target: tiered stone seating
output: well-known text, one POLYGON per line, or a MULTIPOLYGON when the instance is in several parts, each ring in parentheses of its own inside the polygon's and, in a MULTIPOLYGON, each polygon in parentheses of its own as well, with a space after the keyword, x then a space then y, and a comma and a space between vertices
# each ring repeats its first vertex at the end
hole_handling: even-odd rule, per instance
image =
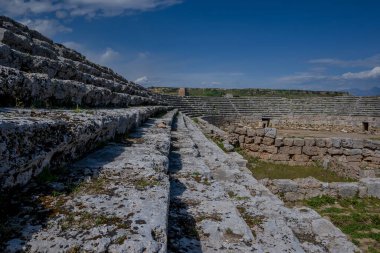
POLYGON ((347 96, 291 99, 276 97, 244 97, 240 98, 208 97, 184 97, 164 96, 164 99, 170 104, 178 108, 185 113, 191 116, 221 115, 228 116, 250 116, 275 117, 305 115, 329 115, 352 116, 365 116, 380 117, 380 97, 355 97, 347 96))
POLYGON ((151 105, 160 103, 158 97, 141 86, 125 79, 108 68, 89 62, 83 55, 54 42, 35 31, 30 30, 26 27, 6 17, 0 17, 0 106, 12 106, 17 105, 41 107, 46 106, 69 106, 126 107, 130 105, 151 105))

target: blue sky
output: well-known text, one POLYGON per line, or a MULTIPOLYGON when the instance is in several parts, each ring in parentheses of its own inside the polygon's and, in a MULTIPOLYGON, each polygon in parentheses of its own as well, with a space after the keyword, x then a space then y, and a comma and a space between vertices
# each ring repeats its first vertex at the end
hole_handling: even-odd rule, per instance
POLYGON ((380 0, 316 0, 305 1, 203 0, 65 0, 61 1, 31 0, 0 0, 1 14, 9 16, 40 31, 55 40, 79 51, 95 62, 111 67, 128 79, 149 86, 176 86, 237 88, 246 87, 325 90, 366 89, 380 85, 380 0))

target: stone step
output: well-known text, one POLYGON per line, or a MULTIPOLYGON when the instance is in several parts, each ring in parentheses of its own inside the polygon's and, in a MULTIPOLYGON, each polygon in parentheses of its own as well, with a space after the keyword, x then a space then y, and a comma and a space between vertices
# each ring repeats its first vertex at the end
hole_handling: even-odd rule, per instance
POLYGON ((57 106, 68 106, 73 107, 77 106, 94 107, 124 107, 142 105, 152 105, 157 104, 157 100, 147 97, 136 96, 123 93, 112 92, 108 89, 78 82, 70 80, 51 79, 46 75, 34 73, 27 73, 11 68, 0 66, 0 90, 1 106, 15 106, 19 103, 22 103, 22 106, 46 107, 57 106))
POLYGON ((131 129, 137 127, 148 118, 162 112, 166 111, 168 107, 136 107, 125 109, 116 109, 84 110, 80 111, 70 110, 18 109, 5 108, 0 110, 0 136, 1 168, 0 181, 1 189, 25 184, 33 177, 38 175, 45 167, 54 168, 58 166, 63 166, 69 162, 80 157, 103 143, 127 132, 131 129))
MULTIPOLYGON (((4 244, 4 251, 15 252, 19 250, 30 252, 82 252, 86 251, 99 252, 166 252, 167 244, 167 223, 169 200, 168 156, 170 147, 170 134, 172 119, 177 111, 172 111, 160 118, 150 119, 140 128, 126 136, 117 143, 112 143, 98 150, 70 166, 63 182, 54 182, 55 186, 66 183, 70 180, 76 186, 71 192, 60 195, 38 196, 36 201, 41 201, 46 213, 53 212, 42 220, 29 215, 18 217, 18 224, 23 224, 24 228, 18 238, 12 238, 4 244)), ((31 214, 39 210, 28 210, 31 214)))
POLYGON ((170 200, 169 229, 168 233, 169 238, 168 251, 171 252, 255 252, 259 248, 253 245, 252 246, 253 236, 249 228, 240 215, 234 204, 229 200, 227 195, 220 183, 212 178, 210 170, 203 160, 199 159, 199 155, 197 147, 194 143, 187 128, 182 114, 180 114, 174 124, 172 135, 172 149, 169 157, 170 161, 169 167, 171 191, 170 200))
POLYGON ((42 57, 20 52, 14 49, 9 48, 7 45, 0 43, 0 63, 1 65, 27 72, 45 74, 50 78, 71 80, 81 82, 83 83, 110 89, 112 91, 126 93, 133 95, 146 96, 150 96, 150 94, 147 90, 143 91, 136 88, 133 84, 114 79, 116 78, 114 77, 95 70, 83 64, 62 58, 58 60, 42 57))

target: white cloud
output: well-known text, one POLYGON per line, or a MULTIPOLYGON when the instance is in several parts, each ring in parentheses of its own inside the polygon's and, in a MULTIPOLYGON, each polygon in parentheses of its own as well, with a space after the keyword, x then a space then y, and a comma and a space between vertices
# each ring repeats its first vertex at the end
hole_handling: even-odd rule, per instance
POLYGON ((33 19, 35 20, 29 19, 19 21, 23 24, 26 25, 30 28, 36 30, 45 35, 49 37, 54 35, 57 33, 66 32, 70 32, 73 30, 72 29, 61 24, 56 20, 52 19, 33 19))
POLYGON ((111 62, 117 60, 120 56, 119 52, 116 51, 111 48, 106 48, 106 49, 99 57, 98 62, 101 64, 106 64, 111 62))
POLYGON ((380 79, 380 67, 378 66, 370 70, 357 72, 350 72, 344 73, 340 75, 329 75, 318 73, 309 72, 301 73, 297 73, 293 75, 286 76, 278 78, 277 81, 281 83, 288 84, 301 84, 305 83, 327 81, 334 82, 338 82, 342 84, 345 82, 357 81, 361 80, 362 81, 370 81, 374 79, 380 79))
POLYGON ((143 85, 149 83, 149 81, 148 77, 144 76, 138 78, 133 82, 143 85))
POLYGON ((367 71, 355 72, 354 73, 352 72, 344 73, 341 77, 344 79, 370 79, 379 78, 380 76, 380 67, 376 67, 371 70, 367 71))
POLYGON ((327 58, 313 59, 308 62, 312 64, 327 65, 341 67, 374 67, 380 65, 380 54, 376 54, 376 55, 361 59, 349 60, 344 60, 332 58, 327 58))
POLYGON ((134 12, 149 11, 174 5, 180 3, 182 0, 105 0, 65 0, 61 1, 53 0, 0 0, 0 8, 5 15, 14 16, 20 16, 52 13, 55 12, 58 18, 64 18, 68 15, 73 16, 84 16, 88 17, 103 16, 114 16, 134 12))

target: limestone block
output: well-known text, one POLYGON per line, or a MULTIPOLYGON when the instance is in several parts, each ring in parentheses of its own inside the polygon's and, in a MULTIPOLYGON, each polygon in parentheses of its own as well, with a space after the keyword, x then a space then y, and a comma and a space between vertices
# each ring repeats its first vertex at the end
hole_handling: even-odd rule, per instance
POLYGON ((289 161, 290 159, 290 155, 286 154, 273 154, 271 158, 271 160, 276 161, 289 161))
POLYGON ((288 179, 276 179, 278 180, 273 180, 273 186, 274 184, 279 191, 280 192, 286 193, 287 192, 296 192, 298 188, 298 187, 297 183, 292 180, 288 179))
POLYGON ((240 135, 239 138, 239 143, 242 144, 244 143, 245 135, 240 135))
POLYGON ((234 125, 229 125, 227 128, 227 132, 230 133, 234 133, 236 128, 236 126, 234 125))
POLYGON ((259 151, 262 152, 267 152, 272 154, 276 154, 278 150, 278 148, 274 146, 268 145, 262 145, 264 144, 260 145, 260 147, 259 151))
POLYGON ((326 146, 325 139, 323 138, 316 138, 316 146, 319 147, 325 147, 326 146))
POLYGON ((310 156, 317 156, 319 153, 319 148, 314 146, 304 146, 302 149, 302 153, 310 156))
POLYGON ((259 151, 260 147, 259 145, 255 144, 250 144, 252 145, 247 145, 249 150, 254 151, 252 152, 256 152, 259 151))
POLYGON ((359 185, 358 196, 360 198, 364 198, 368 196, 367 187, 359 185))
POLYGON ((258 157, 261 159, 266 160, 270 160, 272 156, 272 154, 268 153, 259 152, 258 157))
POLYGON ((224 149, 228 152, 230 152, 234 150, 234 146, 232 145, 226 140, 227 141, 223 141, 223 145, 224 149))
POLYGON ((366 148, 363 148, 362 151, 362 155, 366 157, 369 156, 374 156, 374 151, 370 149, 366 148))
POLYGON ((364 141, 362 140, 353 140, 353 148, 356 149, 362 149, 364 146, 364 141))
POLYGON ((286 146, 292 146, 293 145, 294 139, 292 138, 284 138, 283 140, 283 144, 286 146))
POLYGON ((276 138, 277 133, 277 129, 275 128, 266 128, 264 129, 265 133, 265 137, 269 137, 274 139, 275 138, 276 138))
POLYGON ((284 145, 283 140, 283 138, 276 138, 275 140, 275 144, 273 144, 277 147, 283 146, 284 145))
POLYGON ((346 156, 346 160, 349 162, 360 162, 363 158, 363 156, 361 155, 349 155, 351 156, 346 156))
POLYGON ((261 143, 263 138, 258 136, 254 137, 254 143, 256 144, 260 144, 261 143))
POLYGON ((302 154, 298 155, 294 155, 293 158, 294 161, 307 162, 309 161, 309 156, 307 155, 302 154))
POLYGON ((319 148, 318 151, 318 155, 320 156, 324 156, 327 152, 327 148, 319 148))
POLYGON ((332 143, 332 147, 336 148, 340 148, 341 146, 341 139, 337 138, 331 138, 332 143))
POLYGON ((296 201, 302 200, 306 197, 304 195, 298 192, 286 192, 284 195, 284 199, 287 201, 293 202, 296 201))
POLYGON ((315 146, 315 139, 310 137, 306 137, 304 138, 305 142, 305 146, 315 146))
POLYGON ((371 169, 363 169, 361 170, 360 171, 360 178, 375 178, 376 176, 375 170, 371 169))
POLYGON ((332 146, 332 142, 331 138, 325 138, 325 145, 327 148, 331 148, 332 146))
POLYGON ((247 128, 245 127, 238 127, 235 129, 235 133, 236 133, 240 135, 246 135, 247 133, 247 128))
POLYGON ((254 138, 250 137, 248 137, 246 136, 244 140, 246 144, 249 144, 254 143, 254 138))
POLYGON ((249 137, 253 137, 256 136, 256 131, 254 129, 250 128, 247 129, 247 134, 249 137))
POLYGON ((318 180, 313 177, 309 177, 305 178, 301 178, 293 180, 299 185, 299 188, 307 188, 305 189, 314 188, 320 188, 322 186, 322 182, 318 180))
POLYGON ((368 162, 370 163, 377 164, 375 165, 380 165, 380 158, 372 156, 368 156, 370 157, 367 157, 363 160, 368 162))
POLYGON ((356 183, 337 183, 337 185, 336 187, 338 191, 339 196, 344 197, 342 198, 351 197, 355 197, 359 190, 358 184, 356 183))
POLYGON ((262 141, 262 143, 266 145, 270 145, 274 144, 274 141, 276 141, 272 138, 268 137, 264 137, 262 141))
POLYGON ((343 155, 344 154, 348 156, 361 155, 362 155, 362 149, 344 149, 343 151, 343 155))
POLYGON ((347 148, 353 148, 353 140, 348 138, 344 138, 346 139, 342 139, 342 147, 347 148))
POLYGON ((374 140, 364 140, 363 143, 364 147, 367 148, 374 150, 380 150, 380 141, 374 140))
POLYGON ((362 178, 364 179, 360 179, 360 184, 366 186, 367 188, 367 192, 368 196, 370 196, 380 198, 380 179, 378 178, 362 178))
POLYGON ((328 151, 329 154, 334 155, 341 155, 343 154, 343 150, 339 148, 329 148, 328 151))
POLYGON ((301 147, 291 146, 292 147, 288 146, 282 146, 284 147, 280 147, 279 153, 282 154, 294 154, 292 155, 300 154, 302 153, 302 149, 301 147))
POLYGON ((305 143, 304 139, 300 138, 294 138, 293 145, 295 146, 299 146, 301 147, 305 145, 305 143))
POLYGON ((263 128, 258 129, 256 131, 256 135, 262 137, 264 137, 265 133, 265 129, 263 128))

